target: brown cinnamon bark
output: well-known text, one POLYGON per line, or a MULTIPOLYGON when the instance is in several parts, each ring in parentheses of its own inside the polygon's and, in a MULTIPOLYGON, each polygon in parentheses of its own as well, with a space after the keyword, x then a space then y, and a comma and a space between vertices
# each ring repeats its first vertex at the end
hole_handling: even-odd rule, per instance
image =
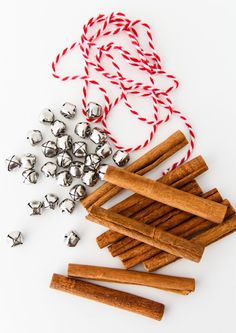
MULTIPOLYGON (((206 246, 228 235, 236 230, 236 216, 235 214, 232 216, 227 218, 222 224, 215 226, 215 225, 206 231, 195 236, 196 232, 201 232, 194 227, 193 229, 186 233, 185 237, 191 238, 195 242, 202 245, 206 246)), ((165 252, 160 251, 160 253, 149 259, 144 262, 145 269, 149 271, 153 271, 157 269, 167 265, 172 262, 173 262, 179 259, 175 256, 169 256, 169 254, 165 252)), ((205 230, 207 227, 207 223, 205 223, 205 230)))
POLYGON ((160 303, 147 299, 128 293, 105 287, 79 280, 68 278, 58 274, 53 274, 51 281, 50 288, 69 293, 78 296, 93 300, 109 305, 126 310, 145 316, 158 320, 161 320, 164 312, 164 305, 160 303))
MULTIPOLYGON (((159 179, 159 181, 177 188, 181 188, 196 177, 207 170, 207 166, 204 160, 200 155, 184 164, 173 170, 159 179)), ((134 194, 109 209, 113 211, 129 217, 141 210, 144 209, 154 203, 154 200, 149 199, 142 196, 138 194, 134 194)), ((97 243, 100 248, 106 247, 110 244, 124 237, 122 235, 110 230, 109 230, 97 237, 97 243)))
POLYGON ((68 276, 72 278, 83 278, 101 281, 121 283, 129 284, 142 285, 159 289, 169 291, 177 292, 181 292, 185 295, 195 290, 195 280, 191 278, 187 278, 164 275, 147 273, 135 271, 129 271, 122 269, 110 268, 106 267, 86 265, 76 264, 68 264, 68 276))
MULTIPOLYGON (((134 162, 127 167, 126 170, 143 175, 149 171, 153 169, 164 161, 180 149, 184 147, 188 142, 185 136, 181 131, 177 131, 164 141, 146 153, 134 162)), ((122 190, 122 188, 108 183, 104 183, 104 184, 91 194, 81 201, 84 207, 88 209, 91 206, 96 203, 96 205, 102 205, 113 197, 122 190)))
POLYGON ((226 207, 218 203, 199 197, 172 187, 170 186, 130 172, 108 165, 105 174, 104 179, 109 182, 137 193, 170 206, 209 220, 216 223, 221 223, 224 219, 226 212, 226 207))
POLYGON ((190 260, 197 262, 199 262, 202 256, 204 249, 204 247, 199 246, 180 237, 178 237, 162 230, 162 229, 153 227, 149 225, 143 224, 137 221, 123 216, 100 207, 93 206, 90 211, 90 214, 86 217, 91 221, 106 226, 115 231, 117 231, 125 235, 165 251, 190 260))

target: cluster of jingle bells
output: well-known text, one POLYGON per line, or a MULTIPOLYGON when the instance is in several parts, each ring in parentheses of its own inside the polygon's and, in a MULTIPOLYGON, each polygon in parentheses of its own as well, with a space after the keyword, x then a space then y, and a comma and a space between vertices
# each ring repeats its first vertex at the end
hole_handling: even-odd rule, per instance
MULTIPOLYGON (((86 186, 92 187, 96 184, 99 178, 102 179, 104 168, 107 164, 102 164, 103 160, 112 155, 113 151, 111 146, 107 139, 106 133, 100 127, 93 127, 87 122, 80 122, 76 124, 74 132, 80 139, 77 141, 73 142, 71 135, 66 133, 67 126, 63 121, 56 119, 54 113, 49 109, 43 109, 40 114, 40 122, 45 125, 49 125, 52 133, 55 137, 55 141, 50 140, 43 143, 43 137, 40 130, 33 130, 28 132, 27 139, 32 146, 42 143, 42 151, 46 158, 55 159, 47 162, 41 167, 41 171, 45 177, 55 178, 58 184, 63 187, 70 187, 74 179, 80 179, 83 184, 77 184, 70 188, 69 194, 70 198, 66 198, 59 203, 59 198, 54 194, 46 194, 43 201, 30 201, 27 206, 30 215, 41 215, 43 209, 50 209, 54 210, 58 204, 62 212, 72 213, 78 201, 86 196, 86 186), (96 145, 94 153, 88 153, 86 140, 89 140, 96 145)), ((7 170, 12 171, 23 167, 22 177, 25 184, 36 184, 40 175, 35 169, 37 159, 34 154, 27 154, 19 158, 15 155, 6 159, 7 170)), ((99 118, 102 114, 102 106, 96 103, 90 102, 87 107, 86 112, 88 118, 92 120, 99 118)), ((127 164, 129 160, 129 153, 118 149, 112 156, 113 160, 117 166, 121 167, 127 164)), ((67 102, 62 105, 60 109, 61 115, 67 119, 73 119, 77 112, 76 106, 67 102)), ((23 243, 23 235, 19 230, 8 234, 8 236, 11 246, 19 245, 23 243)), ((73 231, 65 235, 65 240, 68 246, 75 246, 79 240, 79 236, 73 231)))

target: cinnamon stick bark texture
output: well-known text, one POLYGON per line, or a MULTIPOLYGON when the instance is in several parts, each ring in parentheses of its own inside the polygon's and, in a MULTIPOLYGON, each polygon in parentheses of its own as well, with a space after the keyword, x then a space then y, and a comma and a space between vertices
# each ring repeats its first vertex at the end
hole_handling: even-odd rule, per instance
MULTIPOLYGON (((181 131, 177 131, 163 142, 152 149, 127 167, 126 170, 143 175, 153 169, 164 161, 169 157, 182 148, 188 143, 187 139, 181 131)), ((91 206, 96 203, 96 205, 102 205, 113 197, 123 189, 110 183, 106 183, 101 186, 98 189, 81 201, 84 207, 88 209, 91 206)))
MULTIPOLYGON (((186 234, 186 237, 191 237, 191 239, 200 244, 207 246, 216 241, 228 235, 236 230, 236 214, 228 218, 221 224, 213 227, 209 229, 202 233, 194 236, 190 234, 196 234, 197 231, 196 228, 192 229, 189 233, 186 234)), ((161 252, 143 263, 146 270, 150 272, 165 266, 179 259, 177 257, 169 254, 165 252, 161 252)))
POLYGON ((202 256, 204 249, 205 248, 194 243, 166 232, 158 228, 143 224, 137 221, 112 212, 100 207, 93 206, 90 211, 90 213, 87 217, 87 219, 94 222, 108 227, 113 230, 135 239, 172 254, 197 262, 199 262, 202 256))
POLYGON ((53 274, 51 281, 50 288, 69 293, 73 295, 79 296, 96 301, 122 309, 123 309, 145 316, 152 318, 156 320, 161 320, 164 312, 164 305, 160 303, 141 297, 132 294, 101 286, 87 282, 79 280, 68 278, 58 274, 53 274))
POLYGON ((122 269, 118 269, 105 267, 95 266, 76 264, 68 264, 68 276, 72 278, 83 278, 102 281, 111 282, 130 284, 138 285, 142 285, 168 291, 178 292, 179 291, 187 294, 195 290, 195 280, 191 278, 187 278, 164 275, 147 273, 135 271, 129 271, 122 269))
POLYGON ((160 202, 165 204, 204 218, 216 223, 221 223, 225 217, 226 211, 226 207, 218 203, 210 201, 206 199, 199 197, 193 195, 182 191, 167 185, 144 177, 136 174, 131 173, 121 169, 111 166, 107 166, 107 169, 105 173, 104 179, 109 182, 137 193, 149 198, 160 202))
MULTIPOLYGON (((204 172, 208 169, 206 164, 204 160, 201 156, 199 156, 178 167, 162 177, 157 181, 159 181, 177 188, 181 188, 197 176, 204 172)), ((138 194, 133 194, 111 208, 109 208, 113 211, 129 217, 139 211, 144 209, 154 203, 154 200, 149 199, 142 196, 138 194)), ((100 248, 103 248, 116 241, 117 241, 124 236, 111 230, 109 230, 97 237, 97 243, 100 248)))

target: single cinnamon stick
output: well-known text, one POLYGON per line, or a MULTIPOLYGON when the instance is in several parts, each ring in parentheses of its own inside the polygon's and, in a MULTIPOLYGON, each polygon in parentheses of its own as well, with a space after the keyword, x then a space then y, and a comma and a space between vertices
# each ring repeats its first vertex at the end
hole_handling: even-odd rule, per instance
MULTIPOLYGON (((164 183, 175 187, 180 188, 192 180, 199 175, 207 170, 207 166, 204 160, 200 155, 184 164, 171 171, 167 174, 160 178, 159 181, 164 183)), ((149 199, 142 196, 138 194, 134 194, 109 209, 113 211, 129 217, 130 216, 154 203, 154 200, 149 199)), ((122 235, 111 230, 109 230, 97 237, 97 243, 100 248, 103 248, 116 241, 124 237, 122 235)))
POLYGON ((108 165, 105 172, 104 179, 109 182, 137 193, 152 199, 163 203, 173 207, 204 218, 216 223, 221 223, 225 217, 226 211, 226 207, 220 204, 191 194, 177 189, 167 185, 124 170, 108 165))
POLYGON ((72 279, 58 274, 53 274, 51 281, 50 288, 69 293, 73 295, 80 296, 88 299, 93 300, 109 305, 136 313, 145 316, 158 320, 161 320, 164 312, 164 305, 160 303, 141 297, 128 293, 105 287, 76 279, 72 279))
MULTIPOLYGON (((164 141, 149 151, 139 158, 134 162, 127 167, 126 170, 143 175, 153 169, 164 161, 169 157, 182 148, 188 143, 187 139, 181 131, 177 131, 169 137, 164 141)), ((122 190, 122 188, 108 183, 105 183, 84 199, 80 201, 86 209, 87 209, 94 204, 98 205, 102 205, 113 197, 122 190)))
MULTIPOLYGON (((131 217, 141 222, 146 224, 150 224, 156 226, 161 223, 167 220, 171 220, 172 224, 177 218, 177 223, 180 223, 189 218, 192 214, 187 213, 166 205, 162 204, 157 205, 157 202, 148 207, 153 210, 149 214, 142 216, 141 212, 145 213, 145 210, 134 215, 131 217), (157 208, 155 209, 156 204, 157 208)), ((122 239, 112 244, 108 248, 112 256, 114 257, 123 253, 135 246, 141 243, 139 241, 124 236, 122 239)), ((192 181, 192 182, 183 187, 182 190, 187 191, 192 194, 199 195, 203 193, 196 181, 192 181)))
MULTIPOLYGON (((235 214, 232 216, 227 218, 221 225, 213 226, 209 229, 204 232, 192 237, 189 234, 193 232, 195 235, 196 231, 196 228, 194 228, 185 236, 191 237, 192 240, 197 243, 206 246, 228 235, 236 230, 236 216, 235 214)), ((145 269, 149 271, 153 271, 179 259, 175 256, 171 255, 170 257, 168 253, 160 251, 160 253, 145 261, 144 264, 145 269)), ((204 228, 207 228, 206 224, 204 228)))
MULTIPOLYGON (((140 263, 145 262, 162 252, 161 250, 147 245, 148 244, 140 244, 130 250, 130 253, 127 253, 126 257, 121 261, 126 269, 129 269, 140 263)), ((171 228, 167 228, 168 231, 175 235, 185 238, 189 239, 189 235, 193 235, 194 231, 199 232, 204 232, 208 228, 213 226, 214 224, 208 221, 198 217, 194 217, 181 224, 171 228)), ((225 204, 228 208, 226 215, 227 217, 233 214, 234 212, 228 200, 224 200, 221 204, 225 204)), ((165 230, 165 223, 159 226, 165 230)))
POLYGON ((184 292, 185 295, 195 290, 195 280, 191 278, 187 278, 164 275, 147 273, 135 271, 128 271, 123 269, 119 269, 97 266, 86 265, 76 264, 68 264, 68 276, 72 278, 83 278, 101 281, 121 283, 129 284, 142 285, 168 291, 177 291, 184 292))
POLYGON ((143 224, 137 221, 112 212, 100 207, 93 206, 90 211, 90 214, 86 217, 91 221, 106 226, 115 231, 117 231, 125 235, 138 240, 145 243, 173 254, 177 255, 196 262, 199 262, 203 253, 204 248, 193 243, 164 231, 158 228, 143 224))

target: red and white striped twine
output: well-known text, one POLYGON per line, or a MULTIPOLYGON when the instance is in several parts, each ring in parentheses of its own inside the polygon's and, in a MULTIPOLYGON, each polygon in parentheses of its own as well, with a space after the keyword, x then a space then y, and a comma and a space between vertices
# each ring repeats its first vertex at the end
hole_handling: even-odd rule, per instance
POLYGON ((102 116, 93 122, 101 122, 104 130, 116 148, 124 150, 128 152, 138 150, 147 146, 153 138, 158 125, 168 122, 173 114, 177 115, 185 124, 188 130, 190 138, 189 147, 186 154, 177 162, 172 165, 167 171, 172 170, 187 160, 194 148, 195 135, 191 126, 181 112, 174 109, 169 94, 180 85, 177 79, 163 70, 160 58, 154 48, 151 31, 149 25, 139 20, 132 21, 126 17, 124 13, 113 13, 107 16, 102 14, 92 18, 83 26, 83 32, 79 41, 74 43, 58 54, 52 64, 53 77, 62 81, 66 81, 79 79, 83 81, 82 113, 86 116, 87 97, 89 84, 96 86, 102 94, 104 98, 104 111, 102 116), (122 99, 130 113, 134 115, 137 119, 151 126, 148 138, 142 143, 135 147, 123 147, 112 134, 109 130, 107 124, 107 117, 112 108, 116 106, 122 99), (80 74, 61 76, 57 73, 57 66, 62 58, 75 48, 79 48, 82 54, 84 61, 84 74, 80 74), (114 56, 115 51, 119 54, 124 61, 146 75, 150 83, 148 84, 136 81, 123 75, 117 62, 114 56), (138 111, 133 108, 128 100, 128 93, 140 97, 149 97, 152 102, 152 119, 141 116, 138 111), (97 45, 96 40, 106 36, 118 36, 121 32, 127 35, 134 49, 134 55, 122 46, 111 42, 107 44, 97 45), (89 72, 90 67, 96 70, 95 71, 108 80, 110 84, 119 88, 120 94, 112 102, 108 95, 106 89, 97 81, 91 78, 89 72), (163 89, 157 87, 155 80, 161 77, 167 78, 170 84, 167 88, 163 89), (108 72, 103 66, 101 62, 103 57, 113 65, 114 72, 108 72), (147 46, 145 50, 140 44, 140 33, 138 33, 137 28, 141 29, 146 39, 147 46), (96 50, 96 55, 91 57, 91 49, 96 50), (160 111, 166 111, 164 116, 160 117, 160 111), (93 31, 91 35, 91 27, 93 31))

